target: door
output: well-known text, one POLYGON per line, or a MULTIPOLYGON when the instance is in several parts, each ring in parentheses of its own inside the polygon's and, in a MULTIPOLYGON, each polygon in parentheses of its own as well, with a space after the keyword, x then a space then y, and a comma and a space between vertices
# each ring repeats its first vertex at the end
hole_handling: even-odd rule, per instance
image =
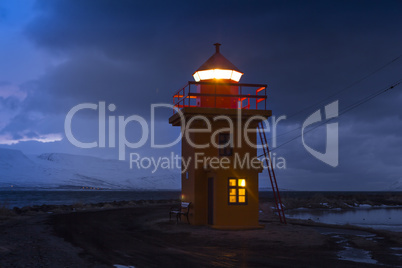
POLYGON ((213 217, 214 207, 214 194, 213 177, 209 177, 211 178, 208 178, 208 223, 209 225, 213 225, 214 223, 213 217))

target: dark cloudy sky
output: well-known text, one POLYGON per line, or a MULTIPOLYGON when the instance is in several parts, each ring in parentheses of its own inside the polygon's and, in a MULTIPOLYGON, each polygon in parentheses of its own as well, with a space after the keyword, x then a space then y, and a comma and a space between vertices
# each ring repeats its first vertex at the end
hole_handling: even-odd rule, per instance
MULTIPOLYGON (((402 54, 402 1, 193 1, 55 0, 0 0, 0 141, 1 147, 19 149, 27 153, 58 152, 96 155, 102 157, 117 158, 116 150, 101 149, 85 150, 76 148, 69 143, 64 134, 64 118, 71 108, 80 103, 114 103, 117 108, 113 115, 140 115, 149 118, 151 103, 170 103, 174 92, 191 79, 193 72, 214 53, 213 43, 222 43, 221 53, 245 73, 240 82, 265 83, 269 85, 269 107, 277 117, 283 115, 293 116, 281 122, 278 133, 298 128, 311 113, 338 99, 340 111, 359 100, 402 79, 402 59, 393 60, 402 54), (316 106, 302 110, 329 96, 333 96, 316 106), (342 94, 331 95, 342 90, 342 94)), ((276 154, 286 159, 287 168, 278 172, 281 187, 304 190, 383 190, 402 177, 402 87, 396 87, 338 118, 339 128, 339 167, 331 167, 316 159, 305 150, 299 138, 275 150, 276 154)), ((81 113, 74 122, 73 131, 83 142, 97 139, 97 113, 81 113)), ((178 134, 178 130, 168 125, 169 110, 158 114, 157 141, 172 141, 178 134)), ((306 143, 323 152, 325 143, 325 125, 306 135, 306 143)), ((277 138, 279 145, 300 134, 300 129, 277 138)), ((145 155, 168 154, 168 150, 155 152, 146 147, 136 150, 145 155)), ((138 138, 138 126, 132 126, 126 135, 133 139, 138 138)), ((169 151, 180 153, 180 146, 176 146, 169 151)))

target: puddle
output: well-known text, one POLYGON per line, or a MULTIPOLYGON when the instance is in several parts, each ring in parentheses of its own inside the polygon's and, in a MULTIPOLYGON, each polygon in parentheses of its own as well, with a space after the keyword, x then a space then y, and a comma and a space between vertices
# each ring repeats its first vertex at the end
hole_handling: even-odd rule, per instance
POLYGON ((352 237, 362 237, 368 240, 374 240, 380 238, 375 235, 369 232, 358 230, 343 229, 323 227, 315 227, 315 229, 321 233, 321 234, 329 236, 334 239, 337 244, 343 248, 337 254, 338 258, 342 260, 352 261, 355 262, 362 263, 379 264, 376 260, 371 257, 371 252, 362 249, 354 248, 349 242, 352 237))
POLYGON ((365 231, 349 229, 334 228, 328 227, 312 227, 316 230, 322 234, 327 235, 347 235, 360 236, 367 237, 376 236, 375 234, 365 231))
POLYGON ((365 238, 368 241, 378 242, 375 240, 382 239, 384 238, 382 237, 378 237, 377 235, 373 234, 369 235, 356 235, 356 236, 365 238))
POLYGON ((135 266, 128 266, 116 264, 112 266, 115 268, 135 268, 135 266))
POLYGON ((402 211, 402 207, 383 207, 367 208, 360 206, 360 208, 349 209, 345 210, 321 209, 306 209, 302 210, 296 209, 287 211, 286 217, 290 218, 299 219, 310 220, 318 222, 333 224, 347 224, 377 229, 393 231, 398 232, 402 232, 402 222, 400 216, 402 211))
POLYGON ((365 250, 359 249, 354 248, 349 246, 345 246, 344 248, 345 249, 338 252, 337 255, 341 260, 346 260, 355 262, 364 263, 377 264, 377 260, 372 259, 370 252, 365 250))
MULTIPOLYGON (((341 248, 337 253, 338 259, 342 260, 351 261, 364 264, 364 263, 381 265, 385 265, 372 257, 372 252, 367 250, 362 249, 355 247, 354 243, 350 243, 356 238, 359 237, 369 241, 377 243, 383 240, 385 238, 367 231, 346 229, 342 229, 329 227, 312 227, 321 234, 328 236, 341 248)), ((402 247, 389 247, 389 254, 398 257, 402 262, 402 247)), ((396 266, 398 267, 402 267, 402 266, 396 266)))

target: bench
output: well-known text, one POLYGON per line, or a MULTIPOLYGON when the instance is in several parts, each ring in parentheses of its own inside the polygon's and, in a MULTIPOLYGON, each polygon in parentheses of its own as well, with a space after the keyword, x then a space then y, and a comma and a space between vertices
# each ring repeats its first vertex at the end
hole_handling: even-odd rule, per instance
POLYGON ((186 216, 188 222, 190 225, 189 218, 189 211, 191 202, 181 202, 180 206, 178 209, 177 207, 175 208, 172 207, 169 213, 169 220, 171 220, 172 213, 174 215, 176 215, 176 223, 178 223, 180 217, 180 221, 181 219, 181 215, 186 216))

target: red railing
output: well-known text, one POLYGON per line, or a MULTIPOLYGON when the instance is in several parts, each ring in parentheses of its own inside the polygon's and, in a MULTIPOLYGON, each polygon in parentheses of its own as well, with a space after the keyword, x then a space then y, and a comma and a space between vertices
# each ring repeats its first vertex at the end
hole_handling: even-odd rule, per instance
MULTIPOLYGON (((197 104, 197 100, 201 97, 211 97, 215 99, 214 104, 207 106, 203 105, 202 107, 217 108, 217 98, 238 98, 238 109, 245 109, 266 110, 267 90, 267 85, 259 84, 233 83, 207 82, 197 82, 189 81, 185 86, 176 92, 173 96, 173 105, 179 109, 187 107, 199 107, 197 104), (199 93, 197 89, 197 85, 215 85, 216 87, 221 86, 233 86, 238 87, 238 94, 211 94, 199 93)), ((173 114, 177 111, 173 110, 173 114)))

